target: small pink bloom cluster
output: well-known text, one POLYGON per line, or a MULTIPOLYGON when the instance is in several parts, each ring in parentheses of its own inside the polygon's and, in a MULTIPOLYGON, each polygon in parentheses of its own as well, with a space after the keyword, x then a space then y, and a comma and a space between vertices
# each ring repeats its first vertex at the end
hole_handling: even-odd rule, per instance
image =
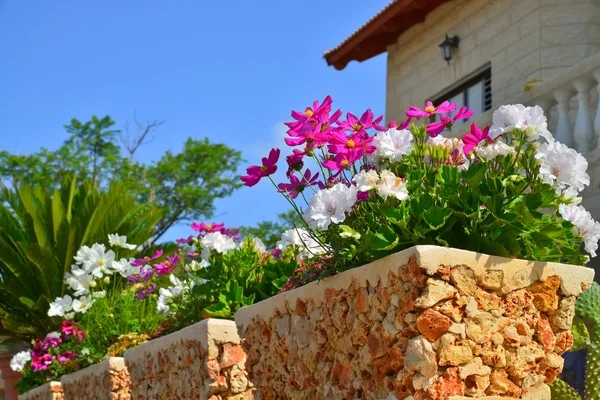
POLYGON ((64 363, 77 357, 77 353, 71 350, 64 350, 67 348, 72 348, 73 343, 78 344, 85 338, 85 333, 77 325, 75 321, 63 321, 59 332, 52 333, 42 339, 38 337, 32 347, 31 352, 31 367, 34 372, 45 371, 56 361, 64 363))

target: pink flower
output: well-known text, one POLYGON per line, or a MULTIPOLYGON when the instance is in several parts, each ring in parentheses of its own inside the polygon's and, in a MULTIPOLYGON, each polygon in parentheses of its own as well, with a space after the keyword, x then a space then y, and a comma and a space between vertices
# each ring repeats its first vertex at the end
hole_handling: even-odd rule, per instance
POLYGON ((299 171, 303 168, 304 164, 303 159, 306 154, 305 152, 295 149, 293 149, 293 154, 287 156, 286 161, 288 165, 288 170, 285 175, 289 178, 293 173, 295 171, 299 171))
POLYGON ((191 228, 196 231, 200 233, 211 233, 215 232, 220 231, 225 228, 225 224, 223 223, 217 223, 213 222, 212 224, 204 224, 206 223, 202 222, 199 224, 195 222, 191 224, 191 228))
POLYGON ((139 266, 147 264, 147 263, 160 257, 163 255, 163 250, 158 250, 150 257, 146 257, 134 260, 131 264, 133 266, 139 266))
POLYGON ((272 256, 276 259, 281 259, 282 257, 282 251, 278 249, 272 249, 271 252, 272 256))
POLYGON ((319 116, 328 115, 331 110, 331 106, 333 102, 332 98, 328 95, 319 106, 319 101, 314 101, 312 107, 307 107, 303 113, 302 112, 292 111, 291 115, 295 121, 293 122, 286 122, 285 125, 292 131, 294 131, 306 124, 315 121, 319 116))
POLYGON ((177 266, 177 264, 179 260, 179 256, 176 254, 172 255, 174 256, 167 256, 164 262, 154 265, 154 268, 158 276, 159 275, 166 275, 172 272, 177 266))
POLYGON ((278 186, 280 192, 288 194, 290 198, 295 199, 306 188, 315 185, 322 189, 324 187, 323 183, 318 181, 319 173, 317 173, 313 176, 311 176, 311 172, 308 168, 301 179, 298 178, 294 175, 290 175, 290 183, 280 183, 278 186))
POLYGON ((340 123, 339 122, 339 126, 345 130, 352 131, 358 133, 366 134, 366 130, 369 129, 374 128, 378 130, 386 130, 378 125, 383 118, 383 116, 373 119, 375 114, 368 108, 362 115, 360 119, 356 116, 350 113, 347 113, 346 120, 340 123))
POLYGON ((412 118, 429 118, 436 114, 447 114, 453 112, 456 108, 456 104, 445 101, 436 108, 431 101, 427 101, 424 109, 422 110, 416 107, 412 106, 406 112, 407 117, 412 118))
POLYGON ((443 130, 447 128, 451 128, 454 123, 458 120, 467 119, 472 116, 474 112, 473 110, 469 110, 464 106, 457 111, 454 117, 451 118, 444 115, 440 115, 440 122, 433 122, 427 125, 426 131, 431 137, 435 137, 440 134, 443 130))
POLYGON ((69 360, 77 357, 77 353, 74 352, 69 350, 67 350, 58 356, 58 361, 61 362, 65 362, 69 360))
POLYGON ((276 172, 277 168, 276 164, 278 161, 280 153, 280 149, 272 149, 270 152, 268 157, 262 157, 262 166, 251 166, 246 169, 248 175, 240 177, 245 185, 250 187, 256 185, 262 178, 270 175, 276 172))
POLYGON ((76 322, 64 320, 61 325, 61 332, 66 338, 75 337, 80 341, 85 338, 85 332, 78 326, 76 322))
POLYGON ((369 144, 373 141, 373 137, 362 137, 360 133, 355 133, 349 136, 342 132, 332 132, 330 136, 328 149, 330 153, 335 154, 350 152, 355 151, 360 148, 361 149, 368 154, 372 153, 375 149, 375 147, 369 144))
POLYGON ((187 238, 184 238, 176 239, 176 243, 181 244, 188 244, 192 243, 192 242, 195 237, 196 236, 191 235, 187 238))
POLYGON ((149 266, 145 268, 142 266, 140 270, 138 275, 129 275, 127 278, 129 282, 125 285, 129 286, 135 284, 133 283, 142 282, 146 282, 150 280, 153 276, 154 272, 153 268, 149 266))
POLYGON ((329 158, 323 162, 323 166, 330 170, 335 171, 342 170, 349 167, 362 157, 364 153, 363 149, 358 148, 344 153, 340 153, 331 158, 329 158))
POLYGON ((55 356, 53 356, 49 354, 44 354, 43 356, 35 357, 37 356, 32 357, 32 360, 31 365, 34 371, 36 372, 44 370, 46 370, 51 363, 55 360, 55 356))
POLYGON ((156 284, 152 284, 147 287, 143 287, 137 291, 135 298, 137 300, 141 300, 149 296, 153 293, 156 288, 156 284))
POLYGON ((463 135, 462 139, 463 145, 464 143, 463 150, 465 155, 467 156, 483 141, 490 143, 494 141, 489 137, 490 126, 486 126, 482 131, 476 124, 472 123, 470 129, 470 133, 463 135))

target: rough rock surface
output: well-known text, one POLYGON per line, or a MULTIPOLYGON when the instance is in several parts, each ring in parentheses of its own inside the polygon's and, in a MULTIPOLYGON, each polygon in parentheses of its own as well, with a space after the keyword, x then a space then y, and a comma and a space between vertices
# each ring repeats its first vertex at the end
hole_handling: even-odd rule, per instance
POLYGON ((99 363, 71 374, 63 376, 61 380, 65 400, 76 400, 80 399, 93 400, 129 400, 132 398, 130 394, 130 379, 129 374, 125 366, 123 358, 116 357, 112 357, 99 363))
POLYGON ((365 266, 284 294, 240 311, 236 318, 248 359, 246 364, 259 399, 409 399, 414 400, 479 399, 525 399, 550 400, 547 384, 553 381, 562 369, 562 353, 574 343, 570 331, 574 300, 592 281, 593 273, 578 267, 504 259, 451 249, 439 250, 443 255, 424 254, 419 246, 365 266))
POLYGON ((148 342, 127 351, 125 355, 125 362, 129 370, 132 383, 131 398, 152 400, 159 399, 247 400, 252 398, 252 386, 248 379, 245 367, 246 356, 240 344, 235 325, 232 321, 211 319, 205 320, 174 333, 148 342))
POLYGON ((60 382, 50 382, 38 387, 33 389, 19 396, 19 400, 63 400, 63 391, 60 382))

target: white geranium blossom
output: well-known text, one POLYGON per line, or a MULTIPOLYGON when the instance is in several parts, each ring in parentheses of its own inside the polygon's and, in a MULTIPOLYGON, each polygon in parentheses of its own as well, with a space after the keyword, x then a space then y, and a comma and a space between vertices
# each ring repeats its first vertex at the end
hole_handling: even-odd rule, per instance
POLYGON ((374 170, 370 170, 368 171, 362 170, 355 175, 352 180, 356 183, 357 190, 361 192, 367 192, 372 189, 376 187, 380 179, 378 173, 374 170))
POLYGON ((499 156, 516 155, 516 150, 512 147, 500 140, 496 140, 495 142, 476 147, 475 152, 478 156, 488 161, 489 161, 499 156))
POLYGON ((31 355, 30 351, 22 351, 14 355, 10 362, 10 366, 13 371, 17 372, 21 371, 25 368, 27 361, 28 363, 31 359, 31 355))
POLYGON ((586 159, 575 150, 559 142, 554 142, 550 144, 542 144, 537 151, 536 157, 539 161, 540 165, 540 176, 544 182, 553 185, 554 187, 562 190, 570 188, 574 188, 579 192, 590 184, 590 177, 587 173, 588 163, 586 159))
POLYGON ((494 139, 515 129, 523 130, 526 132, 529 141, 537 140, 540 136, 545 138, 548 143, 554 142, 554 138, 548 129, 547 120, 540 106, 526 107, 521 104, 514 105, 506 105, 502 106, 495 111, 493 115, 493 122, 489 132, 489 136, 494 139))
POLYGON ((406 200, 409 196, 405 181, 402 178, 398 177, 393 173, 387 170, 383 170, 380 174, 381 180, 377 188, 378 195, 385 199, 391 196, 396 198, 399 200, 406 200))
POLYGON ((49 332, 46 336, 46 338, 60 338, 61 336, 60 332, 52 331, 54 332, 49 332))
POLYGON ((259 238, 253 238, 253 244, 255 248, 259 253, 262 253, 266 252, 266 247, 262 240, 259 238))
POLYGON ((398 162, 406 155, 410 154, 412 150, 413 135, 408 129, 399 130, 392 128, 384 132, 380 132, 374 137, 373 144, 375 146, 375 150, 371 156, 374 160, 385 159, 394 162, 398 162))
POLYGON ((309 207, 304 214, 304 219, 312 229, 321 229, 325 230, 329 227, 331 223, 338 224, 344 221, 346 217, 346 213, 351 211, 357 200, 357 188, 353 186, 349 187, 344 184, 340 183, 331 188, 320 190, 311 198, 309 207))
POLYGON ((559 204, 559 212, 563 219, 570 221, 574 226, 574 232, 582 235, 584 242, 584 248, 592 257, 596 257, 596 251, 598 248, 598 242, 600 239, 600 223, 594 220, 591 214, 581 206, 573 204, 559 204))
POLYGON ((127 249, 132 250, 136 249, 139 246, 132 244, 128 244, 127 241, 127 237, 123 235, 121 236, 117 234, 110 234, 108 235, 109 243, 112 247, 119 247, 127 249))
POLYGON ((82 296, 78 299, 73 300, 73 308, 74 312, 79 313, 84 313, 93 305, 94 301, 91 296, 82 296))
POLYGON ((211 250, 214 250, 218 252, 223 254, 228 252, 236 248, 236 244, 232 238, 219 232, 214 232, 208 234, 202 238, 201 244, 202 246, 202 258, 207 260, 210 256, 211 250))
POLYGON ((284 251, 283 250, 290 246, 295 246, 298 248, 300 257, 309 259, 316 255, 323 254, 327 251, 305 230, 300 228, 287 230, 283 233, 281 238, 276 245, 277 249, 284 251))
POLYGON ((48 312, 48 316, 58 316, 63 317, 65 313, 71 311, 72 307, 72 298, 68 294, 63 297, 57 297, 54 302, 50 303, 50 307, 48 312))

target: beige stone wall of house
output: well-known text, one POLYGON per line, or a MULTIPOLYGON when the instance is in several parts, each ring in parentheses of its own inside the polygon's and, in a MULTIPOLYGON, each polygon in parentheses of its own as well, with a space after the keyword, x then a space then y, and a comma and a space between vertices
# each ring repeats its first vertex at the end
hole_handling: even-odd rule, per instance
POLYGON ((546 79, 600 51, 600 2, 596 0, 455 0, 441 6, 429 14, 424 22, 413 27, 399 37, 396 43, 388 47, 387 87, 386 112, 387 119, 403 119, 403 111, 411 105, 420 105, 444 91, 450 85, 468 76, 487 63, 491 63, 493 108, 517 98, 523 93, 524 83, 533 78, 546 79), (460 36, 460 44, 449 66, 441 57, 438 46, 446 34, 460 36))

